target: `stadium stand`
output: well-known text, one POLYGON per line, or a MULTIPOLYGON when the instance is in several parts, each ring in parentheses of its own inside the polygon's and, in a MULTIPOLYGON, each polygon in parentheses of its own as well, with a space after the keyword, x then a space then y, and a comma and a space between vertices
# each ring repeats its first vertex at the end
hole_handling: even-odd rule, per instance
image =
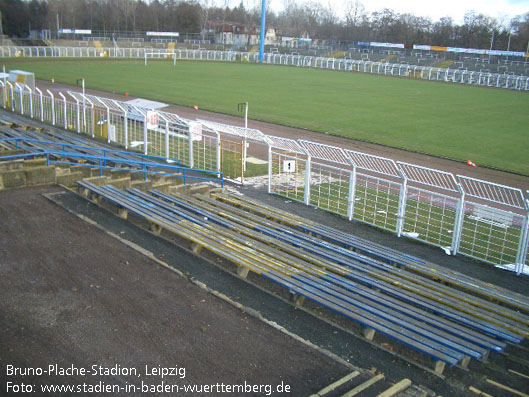
MULTIPOLYGON (((80 171, 81 176, 94 176, 113 175, 119 173, 126 174, 136 181, 137 186, 150 180, 166 187, 174 182, 181 183, 206 180, 217 183, 223 184, 223 174, 199 169, 193 169, 180 166, 180 159, 172 159, 140 153, 120 150, 112 146, 84 136, 53 129, 42 128, 29 125, 17 125, 8 120, 0 119, 0 161, 5 162, 44 158, 44 163, 38 163, 46 169, 52 164, 67 170, 74 169, 78 178, 77 172, 80 171)), ((46 182, 56 181, 54 171, 49 171, 54 173, 53 178, 50 173, 46 182)), ((72 183, 66 183, 69 187, 72 183)))
MULTIPOLYGON (((371 341, 376 331, 434 359, 436 373, 441 374, 446 364, 466 367, 471 359, 485 360, 490 351, 501 352, 507 343, 520 343, 529 333, 529 318, 508 308, 435 281, 416 273, 401 269, 383 261, 309 235, 309 230, 300 231, 299 227, 307 227, 307 222, 272 209, 266 213, 264 204, 215 190, 209 195, 170 195, 157 191, 147 194, 136 189, 120 190, 113 186, 97 186, 85 180, 78 183, 84 195, 98 199, 104 198, 118 207, 123 218, 130 212, 148 221, 152 231, 158 234, 165 229, 192 243, 193 250, 198 253, 204 248, 238 265, 238 274, 244 278, 251 271, 287 289, 299 305, 306 298, 350 319, 364 327, 364 336, 371 341), (248 211, 249 205, 261 211, 248 211)), ((320 226, 320 238, 324 235, 346 237, 339 232, 320 226)), ((440 279, 454 277, 450 273, 446 276, 440 271, 440 279)), ((529 302, 519 297, 520 304, 525 305, 529 302)), ((318 225, 312 224, 311 228, 316 232, 318 225)))

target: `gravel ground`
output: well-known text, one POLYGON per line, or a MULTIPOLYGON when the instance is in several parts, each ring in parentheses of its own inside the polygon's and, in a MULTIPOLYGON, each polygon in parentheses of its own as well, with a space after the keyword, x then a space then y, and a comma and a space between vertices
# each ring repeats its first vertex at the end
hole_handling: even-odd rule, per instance
MULTIPOLYGON (((294 339, 213 296, 177 274, 163 267, 50 202, 40 193, 58 190, 54 188, 36 188, 0 192, 0 298, 2 302, 0 309, 0 353, 2 394, 7 394, 7 382, 39 386, 45 384, 95 384, 101 381, 109 385, 126 386, 139 383, 192 385, 217 383, 269 385, 289 384, 294 395, 309 395, 349 372, 350 368, 294 339), (93 366, 135 368, 140 376, 121 374, 106 376, 55 376, 8 376, 7 365, 24 368, 47 367, 54 364, 63 367, 89 368, 93 366), (145 366, 185 368, 185 377, 147 375, 145 366)), ((180 255, 174 259, 183 267, 193 256, 180 255)))

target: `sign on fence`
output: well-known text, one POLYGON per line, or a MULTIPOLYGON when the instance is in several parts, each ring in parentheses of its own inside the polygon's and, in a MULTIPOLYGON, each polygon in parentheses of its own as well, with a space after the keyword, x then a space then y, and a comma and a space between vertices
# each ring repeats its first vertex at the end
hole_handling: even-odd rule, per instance
POLYGON ((158 128, 159 124, 159 117, 157 112, 153 111, 147 111, 146 117, 147 119, 147 129, 149 129, 153 130, 158 128))
POLYGON ((189 126, 189 130, 193 141, 201 141, 202 139, 202 124, 198 122, 190 121, 188 122, 189 126))
POLYGON ((283 172, 288 173, 294 173, 296 170, 296 164, 295 160, 284 160, 283 163, 283 172))

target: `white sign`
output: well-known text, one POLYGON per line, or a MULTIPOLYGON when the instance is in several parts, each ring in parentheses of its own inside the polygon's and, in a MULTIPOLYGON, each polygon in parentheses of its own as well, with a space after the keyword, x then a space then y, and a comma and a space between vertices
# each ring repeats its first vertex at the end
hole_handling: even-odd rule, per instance
POLYGON ((109 140, 114 142, 118 141, 116 139, 116 129, 115 125, 111 124, 109 125, 108 136, 109 140))
POLYGON ((192 141, 201 141, 202 139, 202 124, 197 122, 191 121, 189 123, 189 131, 191 135, 192 139, 192 141))
POLYGON ((374 42, 370 42, 370 45, 374 47, 379 47, 398 48, 404 48, 404 44, 396 43, 388 43, 374 42))
POLYGON ((155 36, 172 37, 179 37, 179 33, 177 32, 161 32, 150 31, 146 32, 147 37, 148 36, 155 36))
POLYGON ((283 171, 286 173, 294 173, 296 168, 296 164, 295 160, 284 160, 283 163, 283 171))
POLYGON ((147 111, 146 115, 147 121, 147 129, 157 129, 159 125, 159 122, 158 113, 154 111, 147 111))
POLYGON ((59 28, 58 33, 65 34, 91 34, 92 32, 91 30, 87 29, 60 29, 59 28))

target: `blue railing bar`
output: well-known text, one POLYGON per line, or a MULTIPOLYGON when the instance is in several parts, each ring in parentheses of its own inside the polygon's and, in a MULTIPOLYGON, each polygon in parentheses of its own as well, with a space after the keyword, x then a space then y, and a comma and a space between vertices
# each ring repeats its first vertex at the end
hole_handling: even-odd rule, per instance
MULTIPOLYGON (((131 173, 135 173, 146 172, 149 176, 154 174, 158 175, 171 176, 179 176, 183 177, 183 174, 176 173, 172 173, 153 171, 144 171, 143 169, 125 168, 121 168, 109 166, 97 166, 100 170, 100 176, 102 176, 102 169, 116 170, 120 170, 127 171, 131 173)), ((85 164, 73 162, 63 161, 51 160, 48 162, 55 164, 60 164, 73 165, 87 167, 95 167, 91 164, 85 164)), ((190 176, 185 176, 184 181, 188 179, 193 179, 207 181, 217 182, 220 180, 217 178, 210 178, 188 175, 190 176)), ((220 179, 221 187, 225 186, 224 185, 223 175, 221 175, 222 179, 220 179)))
POLYGON ((4 156, 0 156, 0 160, 6 160, 22 158, 31 157, 36 157, 45 156, 46 154, 47 153, 39 152, 37 153, 31 153, 12 155, 4 156))
MULTIPOLYGON (((155 168, 165 168, 190 172, 203 173, 220 176, 223 172, 205 170, 185 167, 161 163, 149 162, 143 162, 134 160, 124 159, 112 157, 106 157, 106 162, 122 163, 155 168)), ((44 151, 41 153, 47 153, 51 155, 61 155, 65 154, 69 157, 76 157, 84 159, 92 159, 94 160, 105 159, 104 157, 91 155, 72 152, 65 152, 49 150, 50 151, 44 151)))
MULTIPOLYGON (((106 159, 107 162, 124 163, 135 165, 138 165, 155 168, 166 168, 180 170, 184 170, 191 171, 199 173, 205 173, 218 175, 220 173, 216 171, 211 171, 199 169, 193 169, 185 167, 167 164, 161 163, 132 160, 113 157, 104 157, 86 154, 71 152, 65 152, 70 157, 77 157, 85 159, 106 159)), ((61 156, 64 152, 50 150, 45 152, 55 155, 60 154, 61 156)))
POLYGON ((50 163, 89 166, 93 165, 62 161, 50 160, 48 156, 52 155, 62 157, 70 157, 93 160, 97 161, 100 177, 103 169, 116 169, 133 171, 129 169, 105 166, 102 164, 102 160, 110 161, 116 163, 141 166, 141 170, 135 172, 143 172, 146 180, 148 175, 153 174, 157 174, 173 176, 182 176, 184 185, 188 179, 192 179, 217 182, 220 178, 221 187, 224 187, 224 180, 222 172, 211 171, 198 169, 192 169, 184 167, 157 163, 151 163, 115 158, 109 158, 71 152, 51 151, 45 151, 41 151, 34 153, 6 156, 0 157, 3 160, 28 157, 46 156, 48 167, 50 163), (156 171, 149 171, 148 167, 155 168, 165 168, 172 170, 178 171, 181 173, 171 173, 156 171), (189 172, 201 174, 215 175, 218 178, 207 178, 199 176, 188 175, 189 172))
MULTIPOLYGON (((179 167, 181 164, 181 159, 175 159, 152 155, 147 155, 133 152, 102 148, 87 146, 78 145, 48 141, 39 140, 31 138, 15 137, 11 138, 1 138, 0 142, 9 141, 15 141, 17 145, 17 151, 18 149, 18 144, 20 141, 25 142, 38 143, 48 145, 61 146, 64 152, 64 147, 69 147, 77 149, 100 151, 111 153, 115 153, 137 157, 141 157, 143 162, 145 158, 177 162, 179 167)), ((31 149, 38 149, 40 148, 35 148, 31 147, 31 149)))

